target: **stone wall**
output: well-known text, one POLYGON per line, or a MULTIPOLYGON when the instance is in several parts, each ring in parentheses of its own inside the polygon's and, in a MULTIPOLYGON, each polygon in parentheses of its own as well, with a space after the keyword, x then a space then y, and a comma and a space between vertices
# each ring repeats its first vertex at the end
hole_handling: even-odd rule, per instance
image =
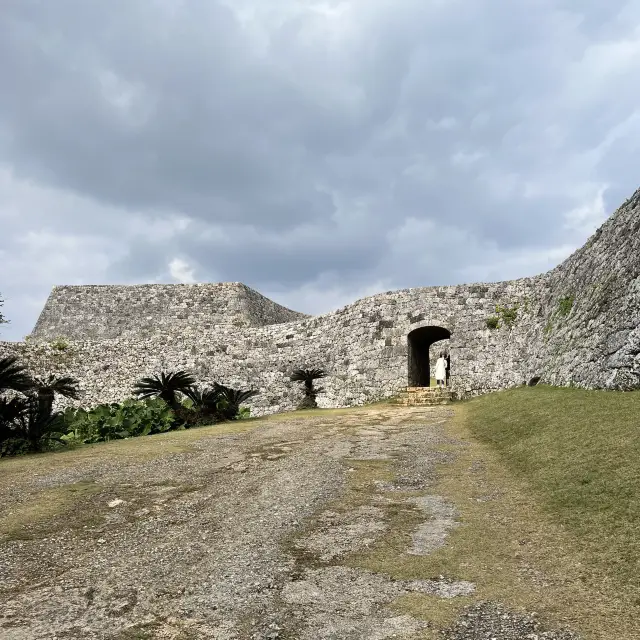
MULTIPOLYGON (((194 285, 175 294, 167 290, 162 304, 150 305, 158 290, 130 306, 131 322, 120 332, 116 321, 101 317, 109 312, 120 318, 124 313, 96 302, 100 296, 90 291, 77 308, 67 301, 83 294, 76 288, 59 288, 34 333, 39 339, 23 343, 0 343, 0 353, 17 353, 35 372, 54 371, 73 375, 81 381, 84 405, 127 398, 136 379, 166 369, 190 368, 202 382, 218 381, 238 388, 256 388, 261 394, 251 402, 254 416, 292 409, 301 397, 300 385, 287 380, 292 368, 321 367, 328 371, 318 403, 325 407, 351 406, 391 396, 407 386, 408 366, 408 334, 416 328, 435 326, 450 330, 451 385, 459 396, 469 396, 526 383, 536 375, 548 383, 596 388, 640 388, 640 191, 633 195, 584 246, 556 269, 537 277, 499 283, 406 289, 369 297, 323 316, 305 317, 268 302, 258 294, 243 300, 257 300, 259 304, 239 303, 240 285, 194 285), (58 336, 62 327, 73 339, 66 348, 57 348, 39 338, 58 336), (234 292, 226 302, 209 298, 206 292, 225 286, 234 292), (487 319, 495 315, 501 320, 499 328, 488 328, 487 319), (135 316, 135 308, 149 314, 143 318, 135 316)), ((128 304, 134 289, 114 287, 109 292, 117 291, 128 304)))
POLYGON ((589 240, 586 244, 561 265, 547 274, 546 294, 542 299, 538 312, 542 318, 531 335, 532 347, 528 362, 531 371, 538 370, 549 383, 561 385, 574 385, 591 388, 632 389, 640 387, 640 189, 625 202, 589 240))
POLYGON ((494 362, 492 353, 507 349, 509 332, 491 332, 486 326, 486 318, 494 312, 496 304, 514 304, 523 299, 538 280, 531 279, 498 284, 408 289, 366 298, 332 313, 288 323, 258 327, 240 327, 227 324, 204 330, 197 328, 181 328, 179 336, 166 333, 143 337, 129 333, 109 340, 73 340, 63 349, 41 340, 30 340, 26 343, 0 343, 0 352, 15 352, 36 372, 52 371, 76 376, 81 382, 84 404, 119 400, 128 396, 135 379, 165 369, 188 368, 204 382, 215 380, 235 387, 259 389, 260 395, 253 403, 256 415, 294 408, 300 397, 300 386, 287 380, 291 370, 298 367, 321 367, 328 370, 330 376, 320 384, 326 391, 318 398, 321 406, 350 406, 394 395, 407 385, 408 333, 418 327, 441 326, 451 331, 452 373, 468 393, 522 382, 516 370, 503 359, 494 362))
POLYGON ((306 315, 284 308, 241 283, 218 283, 212 284, 153 285, 118 286, 114 285, 88 286, 59 286, 54 288, 32 333, 32 338, 50 340, 62 336, 72 339, 110 339, 125 335, 148 336, 162 334, 178 336, 192 330, 206 330, 218 325, 247 326, 261 326, 286 322, 306 317, 306 315))

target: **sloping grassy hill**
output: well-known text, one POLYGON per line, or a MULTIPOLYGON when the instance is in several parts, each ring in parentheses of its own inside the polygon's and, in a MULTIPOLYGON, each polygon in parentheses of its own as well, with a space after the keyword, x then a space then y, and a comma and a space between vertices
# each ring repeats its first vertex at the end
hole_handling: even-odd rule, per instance
MULTIPOLYGON (((606 578, 618 581, 622 589, 636 588, 640 580, 640 392, 605 392, 541 386, 514 390, 481 397, 463 405, 466 423, 472 435, 498 452, 506 466, 530 486, 543 508, 576 537, 583 549, 606 578)), ((637 599, 640 606, 640 590, 637 599)))

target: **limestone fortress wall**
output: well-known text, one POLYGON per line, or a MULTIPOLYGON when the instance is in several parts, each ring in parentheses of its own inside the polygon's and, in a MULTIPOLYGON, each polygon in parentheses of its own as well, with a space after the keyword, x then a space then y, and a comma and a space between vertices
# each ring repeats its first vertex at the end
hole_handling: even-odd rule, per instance
POLYGON ((293 409, 300 398, 300 387, 287 379, 292 368, 321 367, 329 372, 317 402, 324 407, 350 406, 389 397, 410 385, 424 385, 429 375, 429 350, 439 349, 439 340, 449 337, 452 388, 460 398, 523 384, 535 377, 552 384, 611 389, 640 389, 640 189, 583 246, 557 268, 540 276, 507 282, 407 289, 374 295, 330 313, 311 317, 284 308, 241 284, 55 287, 30 338, 22 343, 0 343, 0 354, 15 353, 36 372, 66 373, 80 379, 84 405, 127 398, 136 379, 166 369, 190 369, 203 382, 215 380, 234 387, 259 389, 260 395, 252 401, 253 416, 293 409), (487 320, 493 316, 501 319, 499 328, 489 328, 487 320))

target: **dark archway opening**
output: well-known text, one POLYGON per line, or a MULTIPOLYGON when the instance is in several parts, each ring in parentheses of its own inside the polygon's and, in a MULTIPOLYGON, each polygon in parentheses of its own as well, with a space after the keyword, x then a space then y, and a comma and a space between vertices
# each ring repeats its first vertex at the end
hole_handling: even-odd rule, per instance
POLYGON ((429 326, 416 329, 408 334, 408 387, 429 387, 431 382, 430 361, 430 347, 433 343, 450 338, 450 333, 447 329, 437 326, 429 326))

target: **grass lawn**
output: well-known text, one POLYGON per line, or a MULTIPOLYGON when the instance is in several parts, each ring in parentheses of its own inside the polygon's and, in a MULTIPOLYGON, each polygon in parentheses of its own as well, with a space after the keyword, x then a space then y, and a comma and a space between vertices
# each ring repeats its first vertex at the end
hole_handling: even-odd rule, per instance
POLYGON ((450 549, 439 559, 446 566, 467 562, 483 593, 490 598, 509 592, 512 604, 535 609, 554 621, 562 620, 591 639, 640 638, 640 426, 640 392, 608 392, 539 386, 494 393, 457 405, 455 418, 450 425, 450 433, 469 443, 466 451, 457 464, 457 472, 443 474, 442 489, 463 506, 463 519, 469 524, 452 537, 450 549), (476 500, 484 500, 480 493, 494 488, 495 498, 478 508, 476 500), (474 460, 483 460, 484 473, 470 473, 474 460), (535 590, 524 575, 534 578, 535 590))
MULTIPOLYGON (((620 581, 621 586, 639 585, 640 581, 640 392, 624 393, 543 387, 521 389, 489 395, 467 403, 467 417, 470 433, 499 452, 505 464, 516 474, 527 481, 546 510, 582 541, 584 548, 607 576, 620 581)), ((640 587, 637 594, 640 605, 640 587)))

